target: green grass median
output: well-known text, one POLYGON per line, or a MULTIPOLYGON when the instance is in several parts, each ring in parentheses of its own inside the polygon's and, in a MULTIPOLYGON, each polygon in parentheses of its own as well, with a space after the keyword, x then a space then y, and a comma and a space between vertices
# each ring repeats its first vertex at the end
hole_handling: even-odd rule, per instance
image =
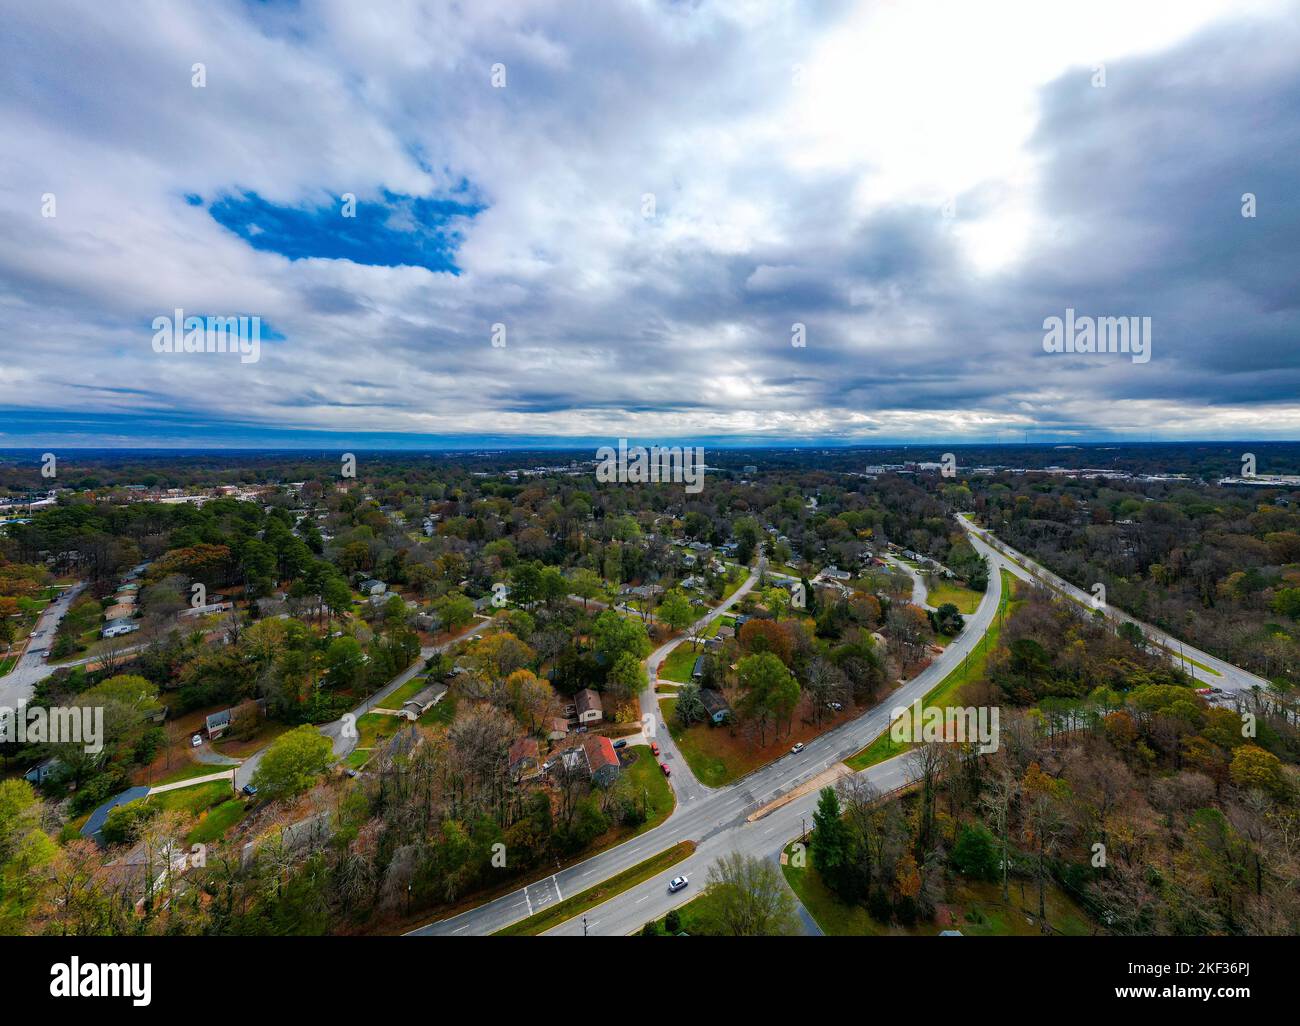
POLYGON ((695 850, 695 841, 683 841, 606 880, 555 904, 527 918, 496 932, 493 936, 537 936, 645 881, 689 857, 695 850))

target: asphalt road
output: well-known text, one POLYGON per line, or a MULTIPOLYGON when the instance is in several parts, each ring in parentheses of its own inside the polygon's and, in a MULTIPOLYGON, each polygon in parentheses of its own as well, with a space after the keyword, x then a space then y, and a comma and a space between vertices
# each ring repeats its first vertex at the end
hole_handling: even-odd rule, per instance
MULTIPOLYGON (((1118 623, 1127 622, 1136 624, 1150 640, 1164 646, 1171 655, 1171 659, 1194 676, 1202 686, 1213 686, 1232 692, 1268 687, 1268 681, 1193 646, 1135 618, 1113 605, 1107 604, 1100 607, 1106 616, 1118 623), (1217 672, 1217 676, 1180 659, 1180 655, 1209 667, 1217 672)), ((1003 559, 1004 565, 1019 578, 1045 585, 1091 607, 1093 603, 1093 595, 1069 583, 1027 556, 998 539, 989 532, 972 524, 967 514, 957 514, 957 520, 969 535, 993 546, 1010 559, 1003 559)))
POLYGON ((706 629, 708 624, 722 616, 751 591, 764 571, 765 561, 760 560, 757 568, 751 568, 749 576, 731 596, 703 616, 680 637, 670 640, 652 652, 646 661, 648 688, 640 693, 639 700, 642 713, 643 733, 647 739, 658 743, 661 750, 660 761, 668 766, 671 772, 670 781, 679 806, 704 798, 711 790, 696 779, 660 718, 659 698, 655 695, 654 687, 661 664, 678 645, 690 643, 688 639, 706 629))

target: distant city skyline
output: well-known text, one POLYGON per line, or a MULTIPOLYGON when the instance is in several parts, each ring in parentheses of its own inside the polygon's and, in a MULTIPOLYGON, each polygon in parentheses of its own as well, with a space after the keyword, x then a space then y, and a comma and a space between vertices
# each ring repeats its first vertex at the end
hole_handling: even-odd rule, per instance
POLYGON ((1061 0, 772 3, 559 2, 400 5, 378 16, 344 0, 86 5, 53 0, 8 10, 0 47, 0 130, 11 143, 0 171, 0 447, 536 448, 607 444, 620 437, 712 447, 1300 439, 1300 0, 1061 0), (183 351, 189 316, 255 323, 256 350, 183 351))

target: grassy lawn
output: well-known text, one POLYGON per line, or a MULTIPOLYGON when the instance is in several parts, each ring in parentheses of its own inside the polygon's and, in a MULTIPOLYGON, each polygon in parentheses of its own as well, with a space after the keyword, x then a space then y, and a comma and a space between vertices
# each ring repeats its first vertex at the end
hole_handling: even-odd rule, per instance
POLYGON ((660 769, 648 746, 638 745, 628 749, 622 754, 635 760, 624 766, 622 772, 630 776, 646 803, 647 819, 636 829, 635 834, 643 833, 659 825, 671 814, 675 804, 675 797, 668 780, 660 769))
POLYGON ((426 676, 417 676, 385 698, 379 703, 380 707, 399 710, 404 702, 410 699, 430 685, 426 676))
MULTIPOLYGON (((691 900, 676 909, 679 918, 681 932, 690 936, 715 936, 712 925, 717 918, 714 912, 715 899, 706 891, 699 894, 691 900)), ((666 930, 665 920, 661 919, 658 924, 666 930)))
POLYGON ((424 726, 437 725, 448 726, 455 717, 457 698, 449 692, 435 705, 431 708, 417 721, 424 726))
POLYGON ((718 729, 699 724, 683 729, 675 721, 676 698, 660 699, 661 717, 696 778, 707 786, 716 787, 721 786, 745 772, 738 761, 732 761, 710 750, 708 732, 718 729))
POLYGON ((975 612, 983 595, 955 581, 937 578, 928 587, 928 602, 937 608, 946 603, 952 603, 964 615, 969 615, 975 612))
MULTIPOLYGON (((1000 635, 999 619, 995 617, 983 640, 969 657, 956 667, 923 698, 923 708, 934 706, 946 709, 946 704, 967 682, 981 679, 984 674, 988 653, 997 647, 1000 635)), ((905 742, 895 742, 887 729, 864 749, 844 761, 855 772, 870 767, 904 752, 910 745, 905 742)), ((1012 595, 1017 582, 1008 571, 1002 570, 1002 591, 999 606, 999 616, 1004 618, 1013 601, 1012 595)))
POLYGON ((8 673, 14 666, 17 662, 17 656, 7 656, 0 660, 0 677, 8 673))
POLYGON ((368 762, 374 753, 370 748, 354 748, 352 752, 344 759, 342 764, 345 768, 359 770, 368 762))
POLYGON ((186 843, 190 845, 201 843, 210 843, 219 839, 243 818, 246 811, 246 804, 240 799, 231 798, 199 814, 199 822, 187 836, 186 843))
POLYGON ((739 731, 733 734, 730 727, 695 724, 683 730, 674 718, 676 698, 660 698, 661 717, 690 768, 700 782, 710 787, 720 787, 772 762, 788 753, 796 741, 807 742, 856 714, 853 710, 845 710, 833 718, 826 718, 820 725, 804 723, 800 714, 796 712, 793 729, 789 734, 773 729, 768 731, 766 745, 761 745, 754 739, 739 731))
POLYGON ((358 735, 357 748, 374 748, 384 740, 394 735, 403 723, 398 717, 371 712, 365 714, 356 720, 356 724, 358 735))
POLYGON ((220 780, 147 796, 143 800, 164 810, 179 810, 195 816, 232 797, 232 788, 229 780, 220 780))
POLYGON ((497 932, 494 936, 536 936, 610 899, 636 885, 659 874, 693 854, 696 844, 692 841, 684 841, 590 888, 557 903, 523 920, 497 932))
POLYGON ((186 759, 182 762, 178 762, 173 768, 165 771, 155 779, 147 782, 152 786, 159 786, 197 777, 204 776, 235 768, 228 766, 203 764, 186 759))
POLYGON ((747 573, 737 572, 733 579, 730 575, 724 587, 722 598, 719 602, 724 602, 732 596, 743 584, 747 577, 747 573))
POLYGON ((703 650, 695 651, 689 641, 684 641, 669 653, 659 667, 659 677, 680 683, 686 683, 690 681, 695 661, 703 650))
MULTIPOLYGON (((941 904, 939 921, 906 926, 878 923, 862 907, 845 905, 825 886, 816 870, 810 865, 800 869, 787 864, 781 867, 785 878, 824 933, 830 936, 933 936, 945 929, 956 929, 969 936, 1041 936, 1037 917, 1038 900, 1036 883, 1013 879, 1009 891, 1010 903, 1003 903, 1000 883, 972 880, 959 876, 949 879, 947 901, 941 904)), ((1098 931, 1080 907, 1061 889, 1052 884, 1046 892, 1047 921, 1053 933, 1069 936, 1087 936, 1098 931)))

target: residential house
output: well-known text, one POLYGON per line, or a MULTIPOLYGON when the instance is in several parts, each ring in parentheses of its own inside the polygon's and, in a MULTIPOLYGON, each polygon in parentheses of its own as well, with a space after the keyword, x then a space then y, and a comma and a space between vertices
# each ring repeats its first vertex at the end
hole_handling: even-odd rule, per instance
POLYGON ((591 689, 582 689, 574 695, 574 703, 577 714, 577 719, 580 725, 587 725, 597 723, 604 718, 601 696, 595 691, 591 689))
POLYGON ((731 714, 731 707, 721 692, 706 688, 700 690, 700 698, 705 707, 711 721, 715 724, 722 724, 731 714))
POLYGON ((222 736, 230 728, 232 717, 232 709, 226 709, 207 716, 205 722, 205 731, 210 741, 222 736))
POLYGON ((33 784, 39 785, 44 783, 63 765, 56 756, 50 756, 32 767, 23 775, 23 779, 33 784))
POLYGON ((596 735, 588 735, 583 738, 581 745, 593 783, 599 786, 606 787, 612 784, 617 778, 620 771, 620 765, 617 753, 608 737, 596 735))
POLYGON ((425 688, 404 703, 397 715, 412 722, 418 719, 432 707, 442 700, 448 689, 445 684, 437 683, 425 688))
POLYGON ((225 612, 234 608, 231 602, 220 601, 214 603, 210 603, 196 607, 188 606, 177 614, 179 618, 188 618, 225 612))
POLYGON ((361 582, 359 589, 363 595, 370 596, 381 595, 387 590, 387 586, 384 582, 374 579, 368 579, 361 582))
POLYGON ((553 718, 550 722, 550 727, 547 734, 547 739, 553 742, 565 739, 568 735, 568 723, 566 719, 562 718, 553 718))

